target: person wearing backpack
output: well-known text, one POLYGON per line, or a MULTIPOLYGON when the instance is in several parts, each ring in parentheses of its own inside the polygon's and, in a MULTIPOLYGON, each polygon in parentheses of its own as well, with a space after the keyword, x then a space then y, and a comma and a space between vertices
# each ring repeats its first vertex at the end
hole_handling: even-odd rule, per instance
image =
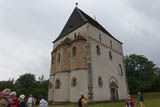
POLYGON ((79 100, 78 101, 78 106, 81 107, 88 107, 87 99, 85 98, 83 93, 81 93, 80 96, 81 96, 79 100))
POLYGON ((88 107, 87 99, 85 98, 83 98, 82 101, 82 107, 88 107))
POLYGON ((125 103, 126 107, 134 107, 134 102, 131 98, 129 94, 128 97, 129 98, 125 100, 125 103))

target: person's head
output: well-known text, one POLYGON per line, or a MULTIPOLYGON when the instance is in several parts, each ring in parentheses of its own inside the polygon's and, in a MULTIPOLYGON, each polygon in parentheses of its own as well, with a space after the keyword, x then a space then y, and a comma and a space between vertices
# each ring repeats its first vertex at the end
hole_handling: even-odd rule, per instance
POLYGON ((24 100, 25 96, 25 94, 24 96, 23 94, 19 96, 20 100, 24 100))
POLYGON ((13 98, 17 97, 16 96, 16 92, 14 91, 10 93, 10 96, 13 98))
POLYGON ((32 94, 29 94, 29 97, 32 97, 32 94))
POLYGON ((38 99, 39 101, 44 98, 43 97, 41 94, 38 99))
POLYGON ((9 96, 11 92, 11 90, 7 88, 2 91, 2 92, 5 96, 9 96))
POLYGON ((85 95, 84 94, 82 91, 80 94, 81 97, 85 95))
POLYGON ((131 99, 131 97, 132 96, 128 95, 128 99, 131 99))
POLYGON ((139 96, 141 93, 139 90, 138 92, 139 96))

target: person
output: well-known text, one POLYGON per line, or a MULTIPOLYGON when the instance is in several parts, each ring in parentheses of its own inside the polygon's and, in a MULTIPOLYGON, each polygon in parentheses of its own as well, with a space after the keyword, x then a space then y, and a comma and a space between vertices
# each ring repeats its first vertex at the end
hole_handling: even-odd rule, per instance
POLYGON ((8 101, 5 97, 5 95, 2 91, 0 94, 0 107, 7 107, 8 105, 8 101))
POLYGON ((32 106, 34 102, 34 97, 33 99, 32 94, 29 94, 29 99, 28 97, 27 103, 28 107, 32 107, 32 106))
POLYGON ((16 92, 11 92, 10 94, 10 98, 8 98, 8 107, 18 107, 18 100, 16 96, 16 92))
POLYGON ((19 96, 19 102, 18 107, 25 107, 25 105, 24 101, 25 95, 23 95, 23 94, 19 96))
POLYGON ((4 90, 0 92, 0 107, 7 107, 8 105, 8 101, 9 95, 11 91, 10 89, 4 89, 4 90))
POLYGON ((47 101, 43 99, 43 96, 39 96, 39 107, 48 107, 48 102, 47 101))
POLYGON ((87 100, 84 96, 84 94, 82 93, 79 95, 81 96, 79 100, 78 101, 78 106, 81 107, 88 107, 87 100))
POLYGON ((125 103, 126 107, 134 107, 134 102, 131 98, 129 94, 128 97, 129 98, 125 100, 125 103))
POLYGON ((139 90, 138 95, 138 99, 140 103, 140 105, 141 107, 145 107, 144 103, 144 99, 142 94, 139 90))

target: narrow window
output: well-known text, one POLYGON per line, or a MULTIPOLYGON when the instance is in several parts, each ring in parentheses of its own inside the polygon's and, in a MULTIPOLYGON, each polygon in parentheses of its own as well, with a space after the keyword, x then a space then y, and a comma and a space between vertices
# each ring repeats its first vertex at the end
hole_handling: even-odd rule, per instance
POLYGON ((98 55, 102 54, 100 53, 100 49, 99 45, 96 46, 97 54, 98 55))
POLYGON ((60 62, 60 53, 58 53, 58 62, 60 62))
POLYGON ((101 41, 102 40, 101 35, 100 33, 99 35, 99 40, 101 41))
POLYGON ((110 39, 110 45, 112 48, 112 41, 110 39))
POLYGON ((74 39, 76 39, 76 35, 77 36, 75 32, 74 34, 74 39))
POLYGON ((60 84, 61 86, 60 82, 60 81, 61 80, 57 79, 56 78, 55 89, 60 89, 60 84))
POLYGON ((53 65, 54 61, 54 56, 52 56, 51 62, 53 65))
POLYGON ((72 56, 76 56, 76 47, 73 47, 72 50, 72 56))
POLYGON ((112 54, 110 50, 109 52, 109 57, 111 61, 112 59, 112 54))
POLYGON ((53 87, 52 83, 50 81, 49 86, 49 88, 52 89, 53 87))
POLYGON ((103 86, 103 81, 101 77, 99 77, 98 80, 98 86, 101 87, 103 86))
POLYGON ((121 64, 119 64, 119 69, 118 70, 120 75, 123 75, 123 72, 121 64))
POLYGON ((76 84, 77 80, 74 76, 71 81, 71 85, 72 87, 76 87, 76 84))

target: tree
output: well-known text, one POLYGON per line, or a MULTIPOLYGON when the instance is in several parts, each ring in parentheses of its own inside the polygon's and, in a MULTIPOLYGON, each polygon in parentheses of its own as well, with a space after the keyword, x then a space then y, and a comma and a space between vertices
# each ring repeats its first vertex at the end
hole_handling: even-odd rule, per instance
POLYGON ((10 79, 7 81, 0 81, 0 90, 4 90, 4 89, 8 88, 12 90, 15 90, 14 81, 14 79, 10 80, 10 79))
POLYGON ((153 89, 152 87, 153 91, 160 91, 160 68, 156 68, 156 69, 153 75, 152 76, 152 85, 153 89))
POLYGON ((26 95, 30 94, 28 93, 32 93, 32 92, 36 86, 36 82, 35 75, 30 73, 25 73, 27 74, 22 75, 17 79, 16 83, 15 83, 17 87, 17 92, 18 90, 19 94, 23 94, 22 93, 26 95))
POLYGON ((153 81, 157 81, 160 79, 157 79, 153 80, 154 76, 155 76, 155 72, 157 72, 157 69, 155 65, 152 61, 150 61, 145 57, 142 55, 131 54, 131 55, 125 57, 126 72, 127 72, 128 83, 129 89, 131 93, 134 93, 140 90, 141 91, 146 91, 144 92, 153 91, 152 87, 153 85, 153 81))

